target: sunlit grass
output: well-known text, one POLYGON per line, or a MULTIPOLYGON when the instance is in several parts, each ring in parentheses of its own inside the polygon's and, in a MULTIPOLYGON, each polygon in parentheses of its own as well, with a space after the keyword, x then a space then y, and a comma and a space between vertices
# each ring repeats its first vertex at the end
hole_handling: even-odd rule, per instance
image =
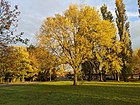
POLYGON ((32 84, 28 84, 8 85, 4 85, 0 86, 0 105, 78 105, 127 105, 140 105, 140 83, 138 82, 132 83, 134 82, 84 82, 86 81, 79 82, 79 86, 72 86, 73 81, 61 81, 59 82, 41 82, 32 84))
MULTIPOLYGON (((79 80, 78 85, 85 85, 100 86, 116 86, 114 87, 118 86, 121 87, 119 86, 126 87, 140 87, 140 82, 103 82, 89 81, 91 82, 84 81, 80 81, 79 80)), ((61 81, 57 82, 41 82, 37 84, 39 84, 54 85, 72 85, 73 83, 73 81, 61 81)))

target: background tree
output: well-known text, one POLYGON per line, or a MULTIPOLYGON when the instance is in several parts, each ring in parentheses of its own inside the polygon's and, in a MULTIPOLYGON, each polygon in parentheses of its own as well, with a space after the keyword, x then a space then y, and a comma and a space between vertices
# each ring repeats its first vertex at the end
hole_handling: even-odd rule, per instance
POLYGON ((6 64, 7 58, 5 57, 8 57, 9 52, 10 51, 6 49, 8 48, 4 49, 0 49, 0 79, 1 83, 4 82, 5 76, 7 69, 6 64))
MULTIPOLYGON (((20 37, 24 34, 22 33, 18 35, 15 35, 14 32, 15 32, 18 25, 17 22, 18 24, 18 17, 20 13, 18 9, 18 7, 16 4, 15 6, 12 10, 12 8, 10 4, 9 5, 8 1, 4 0, 0 0, 0 52, 2 56, 0 57, 3 57, 6 55, 3 53, 7 53, 8 52, 9 53, 9 48, 5 48, 9 45, 8 44, 12 43, 21 42, 27 44, 28 39, 27 41, 27 39, 24 40, 20 37), (7 49, 8 51, 6 51, 7 49)), ((1 59, 3 58, 0 58, 1 59)))
POLYGON ((132 60, 132 66, 131 64, 132 68, 132 75, 135 74, 139 75, 139 81, 140 79, 140 49, 136 49, 133 53, 132 60))
POLYGON ((55 79, 56 74, 55 73, 55 67, 59 66, 58 65, 56 62, 55 56, 51 55, 50 51, 49 53, 48 50, 42 47, 30 45, 32 46, 28 47, 28 50, 29 54, 33 67, 37 68, 38 70, 38 80, 43 81, 45 81, 55 79))
POLYGON ((12 54, 16 57, 14 61, 13 61, 15 65, 16 63, 15 71, 18 71, 18 75, 20 76, 22 82, 24 82, 25 79, 29 78, 29 80, 35 80, 38 73, 38 70, 34 67, 33 66, 31 63, 32 63, 30 59, 29 54, 26 47, 14 47, 13 52, 15 54, 12 54))
POLYGON ((24 47, 17 47, 9 46, 11 47, 7 47, 6 50, 4 48, 3 50, 8 51, 3 55, 1 52, 1 57, 0 61, 1 59, 0 66, 0 70, 2 74, 1 75, 1 80, 4 80, 10 82, 10 81, 12 82, 21 81, 25 82, 23 81, 27 78, 34 78, 35 75, 37 75, 36 69, 33 68, 31 64, 31 62, 29 58, 29 53, 28 53, 26 48, 24 47))
POLYGON ((128 77, 131 71, 131 68, 129 64, 130 64, 132 55, 131 41, 130 38, 129 26, 129 22, 127 22, 127 17, 125 11, 126 13, 124 2, 123 4, 123 0, 116 0, 116 10, 115 10, 117 18, 116 19, 117 26, 118 30, 118 34, 119 34, 120 41, 122 45, 121 48, 122 46, 122 51, 120 55, 120 56, 122 59, 123 65, 122 72, 123 80, 126 81, 127 81, 127 77, 128 77))
MULTIPOLYGON (((117 74, 120 74, 122 63, 121 58, 118 57, 118 54, 119 56, 121 50, 120 45, 122 45, 118 41, 117 37, 115 33, 112 33, 111 37, 106 38, 112 40, 110 44, 111 45, 107 45, 104 43, 106 45, 100 45, 99 41, 96 40, 97 45, 96 43, 95 47, 93 44, 94 49, 93 47, 94 52, 93 50, 93 57, 94 55, 93 59, 88 59, 88 61, 84 62, 82 65, 82 70, 85 76, 88 77, 88 80, 91 80, 94 74, 95 75, 97 80, 97 75, 99 72, 100 76, 100 81, 106 81, 106 76, 104 75, 109 74, 117 75, 117 78, 114 79, 117 79, 119 82, 119 75, 117 74)), ((103 19, 104 20, 110 21, 113 25, 113 16, 110 11, 107 10, 107 7, 108 6, 104 5, 100 8, 101 10, 101 12, 103 19)))
POLYGON ((16 4, 13 10, 10 8, 12 8, 10 4, 9 5, 8 1, 4 0, 1 0, 0 3, 0 47, 1 47, 6 44, 13 43, 15 43, 19 41, 25 43, 27 43, 28 40, 26 39, 24 40, 20 37, 24 34, 22 33, 18 35, 14 35, 15 30, 16 32, 16 27, 18 26, 17 22, 18 24, 18 17, 20 13, 18 9, 18 7, 16 4))

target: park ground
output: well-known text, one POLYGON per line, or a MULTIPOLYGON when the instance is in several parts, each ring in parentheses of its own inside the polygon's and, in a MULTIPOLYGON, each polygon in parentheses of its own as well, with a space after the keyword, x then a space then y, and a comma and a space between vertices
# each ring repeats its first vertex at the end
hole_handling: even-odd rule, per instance
POLYGON ((62 81, 58 82, 42 82, 18 84, 1 84, 0 87, 0 105, 140 105, 140 82, 84 82, 86 81, 79 82, 79 86, 72 86, 72 81, 62 81))

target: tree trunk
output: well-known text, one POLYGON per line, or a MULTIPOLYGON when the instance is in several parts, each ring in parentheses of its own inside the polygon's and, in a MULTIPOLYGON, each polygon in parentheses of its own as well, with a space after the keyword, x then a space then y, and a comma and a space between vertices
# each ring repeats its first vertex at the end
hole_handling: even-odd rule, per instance
POLYGON ((88 81, 91 81, 91 70, 89 70, 88 75, 88 81))
POLYGON ((106 82, 106 74, 103 74, 103 81, 106 82))
POLYGON ((128 82, 126 71, 126 70, 125 66, 122 71, 122 75, 123 79, 124 82, 128 82))
POLYGON ((11 81, 12 82, 16 82, 16 77, 13 77, 11 81))
POLYGON ((131 79, 135 79, 133 77, 133 74, 131 74, 131 79))
POLYGON ((75 70, 74 73, 74 83, 73 84, 74 86, 77 85, 77 74, 75 70))
POLYGON ((50 82, 52 80, 51 76, 52 77, 51 75, 52 71, 51 68, 49 72, 50 72, 50 82))
POLYGON ((120 73, 118 71, 117 76, 117 80, 119 83, 120 79, 120 73))
POLYGON ((3 78, 1 77, 0 79, 0 83, 3 83, 3 78))
POLYGON ((24 75, 22 75, 22 82, 25 82, 24 77, 24 75))
POLYGON ((100 73, 100 81, 103 81, 103 75, 104 74, 100 73))
POLYGON ((52 80, 51 77, 51 72, 50 75, 50 82, 52 80))
POLYGON ((140 79, 140 72, 139 74, 139 81, 140 79))
POLYGON ((117 80, 117 73, 115 73, 114 76, 114 80, 117 80))
POLYGON ((113 73, 112 72, 112 77, 110 78, 114 78, 112 79, 116 80, 116 76, 115 75, 117 74, 113 73))

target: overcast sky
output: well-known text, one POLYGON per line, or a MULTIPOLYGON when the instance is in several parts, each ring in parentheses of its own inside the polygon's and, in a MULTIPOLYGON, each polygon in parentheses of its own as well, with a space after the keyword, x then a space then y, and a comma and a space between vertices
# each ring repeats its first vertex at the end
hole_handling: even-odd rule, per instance
MULTIPOLYGON (((104 4, 107 4, 108 7, 111 12, 115 15, 114 10, 115 12, 115 0, 9 0, 10 4, 13 5, 19 5, 19 9, 21 12, 20 19, 19 23, 18 32, 23 32, 25 33, 24 37, 28 37, 30 39, 30 43, 34 43, 35 41, 35 34, 39 29, 44 19, 49 16, 52 16, 57 13, 62 13, 68 8, 71 3, 74 4, 85 4, 96 7, 97 9, 104 4)), ((140 48, 140 18, 138 18, 138 11, 137 0, 124 0, 124 1, 126 5, 127 14, 130 22, 130 30, 131 34, 132 44, 133 49, 138 48, 140 48)))

